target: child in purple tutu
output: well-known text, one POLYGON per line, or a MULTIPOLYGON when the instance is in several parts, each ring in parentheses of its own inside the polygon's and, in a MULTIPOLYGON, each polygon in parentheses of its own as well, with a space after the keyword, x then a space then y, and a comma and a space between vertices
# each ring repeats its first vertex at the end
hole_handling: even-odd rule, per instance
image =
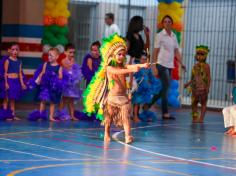
POLYGON ((96 71, 97 71, 101 61, 101 58, 99 49, 101 45, 99 41, 95 41, 97 42, 93 42, 90 48, 90 53, 89 53, 84 57, 82 65, 82 73, 86 81, 86 85, 88 85, 90 82, 96 71))
POLYGON ((54 118, 55 106, 55 105, 60 103, 62 88, 61 79, 62 81, 62 68, 57 62, 57 60, 59 56, 59 50, 56 48, 51 48, 49 51, 49 61, 43 64, 42 68, 38 75, 36 81, 35 79, 36 84, 38 84, 40 89, 39 98, 41 100, 40 105, 39 112, 38 110, 34 111, 30 114, 28 118, 29 120, 33 120, 46 119, 46 112, 45 110, 46 106, 46 102, 50 102, 49 116, 49 120, 54 122, 59 120, 54 118))
MULTIPOLYGON (((70 44, 68 44, 65 48, 65 50, 66 58, 62 60, 63 74, 63 80, 64 88, 62 92, 62 99, 60 105, 60 111, 66 111, 64 110, 63 109, 67 103, 68 106, 70 115, 69 118, 72 120, 76 121, 79 120, 75 117, 74 112, 74 100, 76 99, 80 99, 81 97, 82 92, 80 88, 80 83, 82 76, 81 69, 79 65, 75 63, 74 57, 75 53, 75 49, 74 45, 70 44)), ((63 116, 63 114, 68 117, 67 113, 62 113, 61 116, 63 116)), ((65 116, 64 119, 67 119, 65 116)))
POLYGON ((4 66, 4 87, 2 92, 1 95, 4 100, 3 101, 3 108, 0 113, 0 118, 3 119, 20 120, 17 116, 16 118, 15 109, 15 101, 20 99, 22 92, 22 90, 26 89, 26 85, 24 83, 23 78, 22 65, 21 61, 18 60, 19 49, 19 45, 16 43, 11 43, 9 49, 8 48, 9 56, 10 57, 5 58, 3 62, 4 66), (10 111, 8 108, 8 103, 10 103, 10 111))

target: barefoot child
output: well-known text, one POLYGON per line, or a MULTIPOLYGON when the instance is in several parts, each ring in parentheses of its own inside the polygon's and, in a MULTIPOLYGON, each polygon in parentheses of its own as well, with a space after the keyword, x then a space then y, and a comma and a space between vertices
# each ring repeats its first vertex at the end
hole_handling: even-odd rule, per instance
POLYGON ((205 114, 206 112, 208 96, 211 81, 210 68, 209 64, 206 61, 209 50, 207 46, 201 45, 196 47, 196 53, 195 58, 197 62, 193 65, 191 76, 191 80, 184 85, 185 88, 190 87, 192 95, 191 100, 192 98, 192 104, 191 102, 192 110, 192 118, 193 118, 192 122, 195 123, 203 123, 205 114), (201 105, 201 113, 199 117, 198 113, 198 103, 202 104, 201 105))
POLYGON ((17 116, 16 118, 15 109, 15 101, 20 99, 21 95, 23 89, 26 89, 26 85, 24 83, 23 78, 22 65, 21 61, 18 60, 19 49, 19 45, 16 43, 11 43, 9 50, 8 48, 9 56, 9 57, 5 59, 4 64, 4 73, 5 87, 4 85, 5 90, 3 92, 4 96, 2 97, 4 98, 3 103, 3 107, 0 117, 1 119, 5 119, 12 118, 13 116, 13 120, 20 120, 17 116), (8 107, 8 103, 10 103, 10 111, 12 112, 9 112, 8 107))
MULTIPOLYGON (((134 122, 139 122, 140 120, 139 112, 140 110, 140 105, 151 103, 152 99, 152 95, 156 92, 157 92, 157 86, 156 86, 158 81, 154 76, 150 67, 150 69, 141 68, 138 72, 134 74, 135 79, 138 84, 136 89, 135 90, 132 95, 133 113, 133 118, 134 122)), ((143 52, 140 61, 141 64, 147 63, 148 61, 147 53, 144 50, 143 52)), ((147 118, 146 120, 145 119, 142 112, 142 120, 149 121, 149 117, 147 115, 146 119, 147 118)), ((146 112, 145 110, 146 114, 151 114, 151 112, 147 113, 147 109, 146 112)))
POLYGON ((70 117, 71 120, 77 121, 78 119, 75 117, 74 112, 74 99, 80 99, 81 97, 82 92, 79 86, 80 86, 80 82, 82 77, 81 69, 79 65, 75 63, 74 57, 75 53, 75 48, 72 44, 68 44, 67 46, 66 44, 65 50, 66 58, 62 60, 63 74, 63 80, 64 88, 62 92, 62 99, 60 105, 60 110, 63 111, 65 111, 63 109, 65 105, 68 105, 70 117))
POLYGON ((35 81, 39 86, 40 88, 39 98, 41 102, 40 103, 40 109, 32 112, 29 116, 28 119, 32 120, 47 119, 45 110, 47 101, 50 105, 49 114, 49 120, 52 121, 59 121, 54 118, 55 106, 55 105, 60 103, 62 88, 61 82, 62 76, 62 68, 57 62, 57 60, 59 56, 59 50, 56 48, 51 48, 49 51, 49 61, 43 64, 42 69, 37 78, 35 81))
POLYGON ((84 103, 86 112, 91 114, 97 112, 97 118, 99 118, 105 126, 104 142, 110 141, 110 129, 112 122, 117 126, 123 127, 125 132, 125 142, 129 143, 133 141, 133 137, 131 135, 130 115, 131 107, 130 99, 126 85, 126 77, 130 73, 137 72, 141 67, 147 68, 149 64, 125 65, 125 57, 127 50, 125 41, 120 37, 116 33, 108 38, 104 39, 102 47, 101 46, 102 61, 101 65, 98 71, 92 79, 91 83, 89 85, 84 94, 84 103))

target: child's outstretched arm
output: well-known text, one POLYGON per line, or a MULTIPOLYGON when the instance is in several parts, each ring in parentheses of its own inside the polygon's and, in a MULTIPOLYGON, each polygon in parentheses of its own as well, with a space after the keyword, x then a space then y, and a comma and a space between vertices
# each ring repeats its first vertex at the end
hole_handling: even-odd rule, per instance
POLYGON ((149 63, 146 63, 142 64, 138 64, 130 65, 126 65, 127 69, 136 69, 137 67, 140 68, 149 68, 150 66, 150 64, 149 63))
POLYGON ((113 74, 127 74, 137 72, 141 69, 139 68, 148 68, 149 66, 149 64, 135 64, 133 65, 126 65, 126 68, 118 68, 110 66, 107 67, 107 72, 113 74))

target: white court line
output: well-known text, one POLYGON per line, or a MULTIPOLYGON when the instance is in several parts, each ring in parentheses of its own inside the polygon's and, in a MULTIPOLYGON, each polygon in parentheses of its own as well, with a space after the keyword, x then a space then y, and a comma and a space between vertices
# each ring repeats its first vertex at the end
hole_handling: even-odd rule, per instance
MULTIPOLYGON (((137 147, 127 144, 119 140, 118 139, 118 135, 125 132, 124 131, 123 129, 122 131, 114 133, 112 136, 113 140, 114 139, 119 143, 123 145, 125 145, 133 149, 147 153, 149 153, 155 155, 169 158, 182 161, 186 161, 190 163, 193 163, 203 165, 209 166, 216 167, 224 169, 227 169, 236 171, 236 168, 220 165, 208 163, 206 162, 197 161, 189 159, 181 158, 182 157, 177 157, 169 155, 159 153, 155 152, 154 152, 137 147)), ((150 125, 152 126, 149 126, 133 128, 131 129, 134 130, 144 128, 150 128, 155 126, 155 125, 150 125)), ((156 125, 156 126, 160 126, 161 125, 156 125)))
POLYGON ((10 141, 11 142, 23 144, 33 146, 44 148, 57 151, 68 153, 76 154, 84 156, 89 157, 100 159, 102 158, 100 157, 99 157, 92 155, 82 153, 66 150, 61 149, 45 146, 36 144, 25 142, 20 141, 16 140, 13 140, 5 138, 0 138, 0 140, 10 141))
POLYGON ((26 152, 15 150, 8 149, 4 148, 0 148, 0 150, 9 151, 16 153, 25 154, 35 156, 49 159, 54 160, 59 160, 59 159, 51 157, 43 156, 45 155, 40 155, 32 153, 26 152))

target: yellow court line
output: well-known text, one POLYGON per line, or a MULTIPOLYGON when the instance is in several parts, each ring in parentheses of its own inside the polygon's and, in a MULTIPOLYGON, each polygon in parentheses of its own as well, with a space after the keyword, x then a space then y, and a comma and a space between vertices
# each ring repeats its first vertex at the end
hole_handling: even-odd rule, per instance
POLYGON ((124 164, 138 167, 146 169, 150 169, 156 171, 167 173, 175 175, 190 176, 192 176, 191 175, 179 172, 172 171, 156 168, 149 166, 144 165, 140 165, 128 162, 82 162, 84 163, 79 162, 81 163, 76 163, 60 164, 56 164, 41 166, 36 166, 23 169, 14 171, 6 175, 9 176, 17 176, 15 175, 20 174, 29 171, 40 169, 50 168, 57 167, 69 166, 82 165, 90 165, 95 164, 93 165, 100 164, 124 164))
POLYGON ((192 175, 180 172, 179 172, 168 170, 156 168, 149 166, 144 165, 140 165, 132 163, 130 163, 128 162, 127 164, 139 167, 141 168, 150 169, 161 172, 175 175, 189 176, 193 176, 192 175))
POLYGON ((0 133, 0 137, 1 136, 16 134, 27 134, 36 133, 51 132, 58 132, 73 131, 79 131, 83 130, 87 131, 94 130, 98 130, 102 129, 103 131, 103 128, 88 128, 86 129, 63 129, 57 130, 59 129, 55 130, 52 129, 44 130, 28 131, 10 132, 12 133, 0 133))
POLYGON ((0 136, 10 135, 15 134, 26 134, 35 133, 48 132, 53 130, 38 130, 36 131, 25 131, 19 132, 5 133, 0 133, 0 136))

